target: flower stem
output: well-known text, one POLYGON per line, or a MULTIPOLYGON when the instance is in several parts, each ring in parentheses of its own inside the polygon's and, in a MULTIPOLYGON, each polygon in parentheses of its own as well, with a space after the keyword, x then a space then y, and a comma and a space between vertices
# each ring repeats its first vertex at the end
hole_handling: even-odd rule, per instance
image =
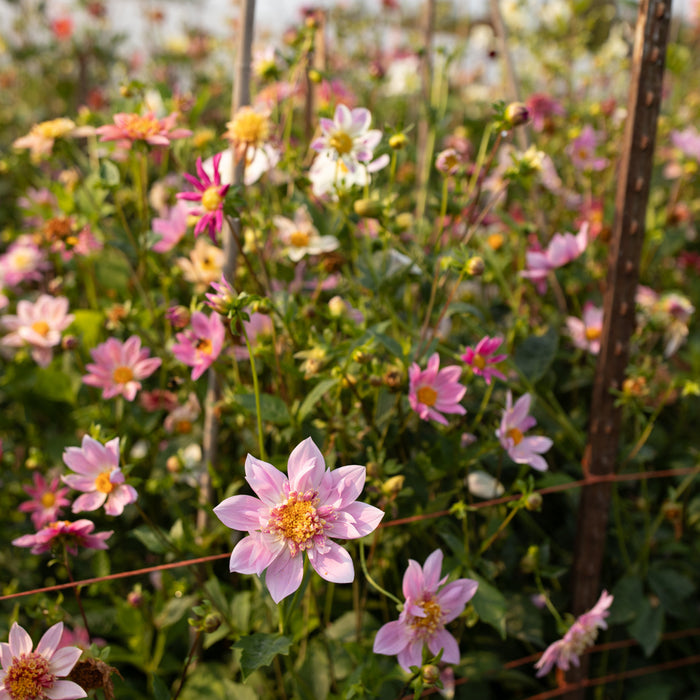
POLYGON ((261 410, 259 385, 254 356, 244 324, 241 324, 242 333, 250 359, 255 400, 257 424, 259 453, 261 460, 265 460, 265 455, 263 434, 262 415, 261 410))
POLYGON ((359 543, 361 567, 364 574, 368 582, 378 591, 397 603, 398 606, 402 607, 403 605, 402 601, 395 596, 384 589, 372 578, 368 571, 365 558, 364 545, 363 541, 361 539, 359 543))
MULTIPOLYGON (((85 611, 82 602, 79 586, 74 586, 73 590, 74 590, 78 607, 80 611, 88 638, 90 641, 92 638, 85 611)), ((63 562, 69 579, 73 584, 75 582, 69 562, 67 549, 64 543, 63 550, 63 562)))
POLYGON ((180 677, 180 681, 177 690, 171 700, 177 700, 178 697, 184 686, 187 672, 190 665, 196 649, 197 649, 202 632, 201 630, 197 630, 197 633, 194 639, 180 677))

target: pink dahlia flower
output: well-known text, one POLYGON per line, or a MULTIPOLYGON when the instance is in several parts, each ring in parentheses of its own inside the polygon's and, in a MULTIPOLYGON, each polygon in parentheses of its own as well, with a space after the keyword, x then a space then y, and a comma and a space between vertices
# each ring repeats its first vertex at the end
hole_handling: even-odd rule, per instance
POLYGON ((605 170, 609 163, 609 159, 602 157, 597 157, 595 153, 599 140, 599 135, 590 124, 584 127, 579 136, 572 141, 565 149, 570 158, 574 167, 580 170, 597 171, 605 170))
POLYGON ((2 666, 0 673, 0 700, 72 700, 87 697, 87 693, 75 682, 68 680, 60 680, 59 677, 68 675, 83 652, 80 648, 72 647, 58 648, 64 626, 62 622, 56 623, 45 632, 34 651, 31 637, 18 623, 14 622, 9 633, 9 643, 0 643, 0 659, 2 666))
POLYGON ((336 583, 350 583, 354 578, 353 562, 348 552, 329 538, 350 539, 364 537, 376 529, 384 513, 376 507, 356 501, 365 483, 365 467, 356 465, 344 466, 331 471, 326 469, 324 457, 310 437, 295 447, 290 456, 286 475, 267 463, 248 455, 245 464, 246 479, 259 498, 240 494, 228 498, 214 508, 215 515, 228 527, 249 532, 234 548, 230 560, 230 570, 246 574, 260 574, 267 568, 265 581, 271 596, 276 603, 299 588, 303 574, 303 553, 307 553, 311 565, 323 579, 336 583))
POLYGON ((19 547, 30 547, 33 554, 40 554, 50 551, 56 546, 61 543, 65 545, 67 553, 73 556, 77 555, 78 547, 83 547, 91 549, 108 549, 108 545, 104 542, 113 534, 113 530, 91 534, 95 526, 93 522, 87 519, 80 519, 74 522, 66 521, 54 521, 34 534, 22 536, 13 540, 12 544, 19 547))
POLYGON ((587 351, 595 355, 599 354, 603 323, 603 309, 595 306, 592 302, 585 302, 583 309, 582 319, 574 317, 567 317, 566 322, 568 331, 576 347, 587 351))
POLYGON ((111 338, 90 351, 94 362, 86 365, 89 374, 83 377, 83 383, 103 389, 102 397, 106 399, 122 394, 128 401, 133 401, 142 384, 139 380, 147 378, 161 365, 161 358, 149 358, 150 351, 146 348, 141 349, 141 340, 138 336, 134 335, 123 343, 115 338, 111 338))
POLYGON ((84 492, 73 503, 71 512, 92 511, 104 505, 106 514, 117 516, 123 512, 124 506, 137 501, 137 492, 133 487, 125 483, 125 478, 119 466, 119 438, 115 438, 103 444, 87 435, 83 437, 81 447, 68 447, 63 453, 63 462, 76 473, 61 477, 64 483, 76 490, 84 492))
POLYGON ((3 286, 12 289, 24 282, 31 281, 41 281, 43 273, 50 266, 46 258, 45 252, 38 247, 30 235, 22 235, 10 245, 5 253, 0 256, 0 277, 3 281, 3 286))
POLYGON ((490 384, 492 378, 496 377, 505 381, 506 379, 505 375, 493 366, 503 361, 507 358, 507 354, 494 354, 503 342, 503 337, 494 337, 484 336, 478 343, 474 349, 469 346, 461 357, 462 360, 471 367, 474 374, 484 377, 487 384, 490 384))
POLYGON ((101 136, 100 141, 119 141, 122 146, 129 147, 136 141, 143 141, 154 146, 169 146, 172 140, 190 136, 192 132, 188 129, 174 128, 178 117, 177 113, 173 113, 159 120, 151 111, 143 115, 132 113, 118 113, 113 116, 114 123, 99 127, 94 131, 101 136))
POLYGON ((210 367, 220 354, 225 336, 225 327, 219 315, 213 312, 208 318, 203 312, 195 311, 191 317, 191 328, 176 335, 176 342, 172 348, 173 353, 177 359, 192 368, 191 379, 196 380, 210 367))
POLYGON ((609 608, 613 601, 613 596, 604 590, 595 606, 587 612, 579 616, 572 626, 566 633, 563 638, 550 645, 545 651, 535 665, 538 670, 537 676, 539 677, 547 674, 555 665, 564 671, 568 671, 571 664, 579 666, 579 656, 595 641, 599 629, 607 629, 605 618, 609 616, 609 608))
POLYGON ((31 518, 35 528, 39 530, 45 525, 57 519, 65 506, 69 505, 70 501, 66 497, 69 488, 58 488, 60 480, 56 477, 48 483, 41 474, 34 472, 33 477, 34 487, 28 486, 23 487, 25 491, 32 499, 19 504, 19 511, 31 513, 31 518))
POLYGON ((466 392, 466 388, 458 382, 462 371, 460 367, 455 365, 439 369, 440 361, 439 355, 435 353, 430 357, 426 370, 421 370, 417 363, 413 363, 409 369, 409 402, 411 406, 423 420, 434 420, 447 426, 448 420, 441 414, 446 413, 465 414, 467 410, 458 403, 466 392))
POLYGON ((201 157, 196 160, 196 169, 199 179, 189 174, 183 175, 195 188, 196 192, 179 192, 176 197, 183 200, 199 202, 201 206, 191 209, 189 214, 200 217, 194 229, 195 237, 207 229, 211 240, 216 242, 216 233, 221 230, 223 223, 223 210, 224 198, 230 186, 229 184, 222 184, 219 168, 222 154, 217 154, 212 159, 213 179, 206 173, 203 167, 201 157))
POLYGON ((428 556, 423 567, 416 561, 409 559, 409 565, 403 577, 403 591, 405 602, 398 620, 390 622, 380 628, 375 638, 373 651, 380 654, 397 655, 399 665, 407 671, 413 666, 423 666, 423 646, 427 644, 431 654, 436 655, 442 650, 442 661, 448 663, 459 663, 460 655, 458 644, 454 637, 445 629, 445 625, 457 618, 476 592, 479 583, 470 579, 458 579, 445 585, 446 576, 441 578, 443 552, 438 548, 428 556))
POLYGON ((183 202, 179 201, 174 206, 169 209, 166 218, 153 218, 151 225, 154 233, 158 234, 160 238, 152 247, 152 250, 159 253, 164 253, 170 251, 181 239, 185 234, 187 230, 187 221, 190 210, 188 206, 183 202))
POLYGON ((324 117, 320 119, 321 136, 312 142, 311 148, 322 153, 326 153, 334 160, 340 159, 345 167, 352 173, 356 170, 358 163, 367 164, 372 160, 374 148, 379 144, 382 134, 381 130, 369 129, 372 118, 370 111, 365 108, 355 108, 351 110, 344 104, 338 104, 335 110, 333 121, 324 117))
POLYGON ((26 345, 31 347, 32 358, 42 367, 48 366, 52 358, 52 348, 60 344, 63 331, 72 323, 74 316, 68 313, 68 299, 64 297, 53 297, 42 293, 34 303, 27 300, 19 300, 17 307, 17 314, 2 316, 1 323, 12 332, 2 339, 1 343, 6 346, 19 347, 26 345))
POLYGON ((540 471, 546 471, 548 466, 541 454, 549 450, 553 443, 552 439, 542 436, 524 436, 525 432, 536 425, 536 419, 529 414, 531 395, 527 393, 520 397, 514 405, 512 405, 512 396, 509 390, 506 399, 506 407, 503 413, 500 426, 496 433, 503 447, 514 462, 521 464, 527 464, 540 471))

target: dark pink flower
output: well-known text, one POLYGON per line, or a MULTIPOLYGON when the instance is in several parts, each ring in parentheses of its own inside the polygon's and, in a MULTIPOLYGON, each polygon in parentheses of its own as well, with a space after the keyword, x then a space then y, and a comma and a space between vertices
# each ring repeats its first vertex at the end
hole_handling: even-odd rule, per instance
POLYGON ((435 353, 429 358, 426 370, 421 370, 417 363, 413 363, 409 369, 409 402, 411 406, 423 420, 434 420, 447 426, 448 420, 441 414, 450 413, 464 415, 467 411, 459 403, 466 392, 466 388, 458 382, 461 375, 461 368, 455 365, 439 369, 440 361, 439 355, 435 353))
POLYGON ((139 380, 149 377, 161 364, 161 358, 149 358, 150 351, 146 348, 141 349, 141 340, 138 336, 134 335, 123 343, 115 338, 111 338, 90 351, 95 362, 85 365, 89 373, 83 377, 83 383, 103 389, 102 397, 106 399, 122 394, 128 401, 133 401, 138 391, 142 386, 139 380))
POLYGON ((196 380, 209 368, 219 355, 223 346, 225 335, 225 327, 219 315, 213 312, 209 318, 203 312, 194 311, 191 318, 191 328, 176 335, 176 342, 173 346, 172 351, 176 358, 185 364, 192 367, 191 379, 196 380))
POLYGON ((57 520, 64 506, 68 506, 71 502, 65 497, 69 489, 65 487, 59 488, 59 480, 56 476, 48 483, 41 474, 34 472, 33 477, 34 487, 28 486, 23 487, 26 492, 32 499, 19 504, 19 511, 31 513, 32 521, 37 531, 50 522, 57 520))
POLYGON ((460 654, 458 644, 454 637, 445 629, 445 625, 458 617, 476 592, 478 585, 476 581, 464 578, 445 584, 447 577, 441 577, 443 554, 439 548, 428 556, 423 567, 411 558, 403 578, 403 593, 405 601, 398 620, 390 622, 380 628, 375 638, 373 650, 376 654, 397 655, 399 665, 407 671, 413 666, 421 667, 423 663, 423 647, 427 644, 431 654, 436 655, 442 651, 441 661, 453 664, 460 662, 460 654))
POLYGON ((40 554, 51 551, 57 545, 64 544, 69 555, 76 555, 79 547, 94 549, 108 549, 108 545, 104 542, 113 534, 113 530, 92 534, 95 526, 92 521, 85 519, 80 519, 73 522, 63 520, 51 522, 35 534, 22 536, 13 540, 12 544, 19 547, 30 547, 33 554, 40 554))
POLYGON ((202 160, 200 156, 196 162, 196 168, 199 179, 189 174, 183 175, 195 188, 196 192, 181 192, 176 195, 180 199, 190 201, 199 202, 201 206, 191 209, 189 214, 200 217, 194 229, 195 237, 207 229, 211 240, 216 242, 216 233, 221 230, 223 223, 223 208, 224 198, 230 186, 226 184, 222 184, 219 169, 221 154, 217 154, 212 160, 213 172, 213 179, 208 176, 202 165, 202 160))
POLYGON ((565 111, 562 105, 555 99, 548 95, 541 93, 536 93, 529 96, 525 102, 530 114, 533 128, 539 132, 543 131, 550 122, 554 115, 561 116, 565 115, 565 111))
POLYGON ((506 376, 493 366, 503 361, 507 358, 506 354, 493 355, 503 342, 503 337, 497 337, 491 338, 485 335, 479 342, 474 349, 469 346, 461 357, 465 363, 472 367, 472 371, 479 376, 483 376, 487 384, 490 384, 492 378, 496 377, 506 381, 506 376))

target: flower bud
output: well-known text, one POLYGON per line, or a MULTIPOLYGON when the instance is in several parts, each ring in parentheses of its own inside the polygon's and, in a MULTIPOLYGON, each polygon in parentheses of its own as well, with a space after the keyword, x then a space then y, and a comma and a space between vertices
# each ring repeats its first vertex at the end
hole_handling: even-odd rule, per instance
POLYGON ((181 329, 186 327, 190 321, 190 310, 183 306, 173 306, 168 309, 166 313, 166 317, 170 322, 174 329, 181 329))
POLYGON ((210 633, 214 632, 220 627, 222 623, 221 616, 217 612, 213 612, 206 615, 202 623, 202 628, 205 632, 210 633))
POLYGON ((526 124, 530 118, 530 114, 526 105, 521 102, 511 102, 506 108, 504 114, 504 119, 507 125, 511 127, 516 127, 526 124))
POLYGON ((315 69, 311 69, 308 73, 308 77, 311 82, 315 84, 320 84, 322 81, 322 76, 319 71, 315 69))
POLYGON ((427 685, 432 686, 436 685, 440 678, 440 671, 439 667, 433 664, 429 664, 422 667, 422 678, 423 682, 427 685))
POLYGON ((376 218, 381 215, 383 208, 382 204, 379 200, 366 198, 357 200, 353 204, 354 211, 358 216, 370 218, 376 218))
POLYGON ((471 258, 467 261, 466 268, 469 275, 474 276, 480 276, 483 274, 485 267, 484 260, 480 256, 476 256, 471 258))
POLYGON ((402 150, 408 144, 408 139, 405 133, 401 132, 392 135, 389 139, 389 145, 392 149, 397 150, 402 150))
POLYGON ((541 506, 543 501, 542 497, 540 493, 535 492, 528 495, 525 501, 525 506, 527 510, 534 511, 539 510, 541 506))

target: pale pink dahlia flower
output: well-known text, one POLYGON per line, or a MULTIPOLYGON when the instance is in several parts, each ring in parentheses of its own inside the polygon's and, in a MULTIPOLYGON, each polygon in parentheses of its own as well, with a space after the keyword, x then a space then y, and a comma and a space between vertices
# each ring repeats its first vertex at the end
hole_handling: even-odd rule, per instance
POLYGON ((34 303, 27 300, 20 300, 17 305, 17 314, 2 316, 1 322, 11 332, 0 341, 4 345, 13 347, 30 346, 32 358, 42 367, 48 366, 52 358, 52 348, 60 344, 63 331, 72 323, 74 316, 68 313, 69 300, 64 297, 53 297, 42 293, 34 303))
POLYGON ((296 446, 290 455, 286 475, 267 463, 248 455, 245 463, 246 479, 259 498, 240 494, 228 498, 214 508, 215 515, 228 527, 249 532, 234 548, 230 560, 230 571, 259 575, 267 568, 265 581, 271 596, 276 603, 299 588, 303 575, 303 553, 307 553, 311 565, 323 579, 336 583, 350 583, 354 578, 354 567, 349 553, 329 538, 350 539, 364 537, 376 529, 384 513, 376 507, 356 501, 364 485, 366 467, 355 465, 345 466, 332 470, 326 469, 324 457, 310 437, 296 446))
POLYGON ((464 362, 470 366, 475 374, 484 378, 488 385, 494 376, 505 381, 506 379, 505 375, 494 366, 507 358, 507 354, 494 354, 503 342, 503 337, 494 337, 484 336, 478 343, 475 348, 467 347, 465 353, 460 357, 464 362))
POLYGON ((538 670, 537 676, 539 677, 547 674, 555 665, 564 671, 569 670, 570 664, 579 666, 579 656, 595 641, 599 629, 607 629, 605 618, 609 616, 609 608, 613 601, 613 596, 604 590, 595 606, 587 612, 579 616, 563 638, 550 645, 545 651, 535 665, 538 670))
POLYGON ((520 464, 528 464, 535 469, 541 471, 547 470, 548 466, 541 454, 548 451, 554 442, 545 436, 524 436, 525 432, 536 425, 536 419, 529 414, 531 399, 531 395, 527 393, 520 397, 513 406, 512 401, 512 393, 508 391, 506 399, 506 407, 503 413, 499 429, 496 430, 496 435, 512 460, 520 464))
POLYGON ((455 365, 439 369, 440 361, 439 355, 435 353, 429 358, 426 370, 421 370, 417 363, 413 363, 409 369, 409 402, 411 406, 423 420, 434 420, 447 426, 448 420, 441 414, 446 413, 465 414, 467 410, 458 403, 466 392, 466 388, 458 382, 462 371, 460 367, 455 365))
POLYGON ((188 129, 174 127, 178 117, 178 113, 173 113, 161 119, 157 118, 151 111, 143 115, 132 113, 118 113, 112 116, 114 123, 98 127, 95 132, 101 136, 100 141, 119 141, 121 146, 130 147, 136 141, 143 141, 154 146, 169 146, 172 140, 190 136, 192 132, 188 129))
POLYGON ((600 349, 603 324, 603 309, 595 306, 592 302, 585 302, 581 319, 571 316, 567 317, 566 322, 567 328, 575 346, 579 348, 587 351, 595 355, 599 354, 600 349))
POLYGON ((115 338, 111 338, 90 351, 94 362, 86 365, 89 374, 83 377, 83 383, 103 389, 102 397, 106 399, 122 394, 127 401, 133 401, 142 384, 139 380, 147 378, 161 365, 161 358, 149 358, 150 350, 146 348, 141 348, 141 340, 138 336, 134 335, 123 343, 115 338))
POLYGON ((18 623, 14 622, 9 633, 9 643, 0 643, 0 660, 2 664, 0 671, 0 700, 74 700, 87 697, 87 693, 77 684, 72 681, 59 679, 59 677, 68 675, 83 652, 80 648, 72 647, 58 648, 63 630, 63 622, 56 623, 45 632, 34 651, 31 637, 18 623))
POLYGON ((397 655, 399 665, 407 671, 413 666, 421 666, 423 662, 423 648, 426 643, 431 653, 434 657, 442 650, 442 661, 448 663, 460 663, 460 654, 458 644, 454 637, 445 629, 445 625, 458 617, 477 590, 478 583, 470 579, 458 579, 445 585, 446 576, 441 578, 443 552, 438 548, 428 556, 423 567, 416 561, 409 559, 409 565, 403 577, 403 591, 405 602, 398 621, 389 622, 380 628, 375 638, 373 650, 376 654, 397 655))
POLYGON ((116 516, 121 515, 125 506, 136 501, 137 493, 133 487, 125 483, 125 478, 119 466, 119 438, 115 438, 103 444, 87 435, 83 437, 81 447, 68 447, 63 453, 63 462, 76 473, 62 476, 62 481, 73 489, 84 492, 73 503, 71 512, 92 511, 104 505, 106 514, 116 516))
POLYGON ((191 328, 176 335, 176 342, 172 348, 174 356, 180 361, 192 368, 191 379, 196 380, 210 367, 220 354, 225 338, 225 327, 218 313, 213 313, 208 317, 203 312, 195 311, 191 317, 191 328))

